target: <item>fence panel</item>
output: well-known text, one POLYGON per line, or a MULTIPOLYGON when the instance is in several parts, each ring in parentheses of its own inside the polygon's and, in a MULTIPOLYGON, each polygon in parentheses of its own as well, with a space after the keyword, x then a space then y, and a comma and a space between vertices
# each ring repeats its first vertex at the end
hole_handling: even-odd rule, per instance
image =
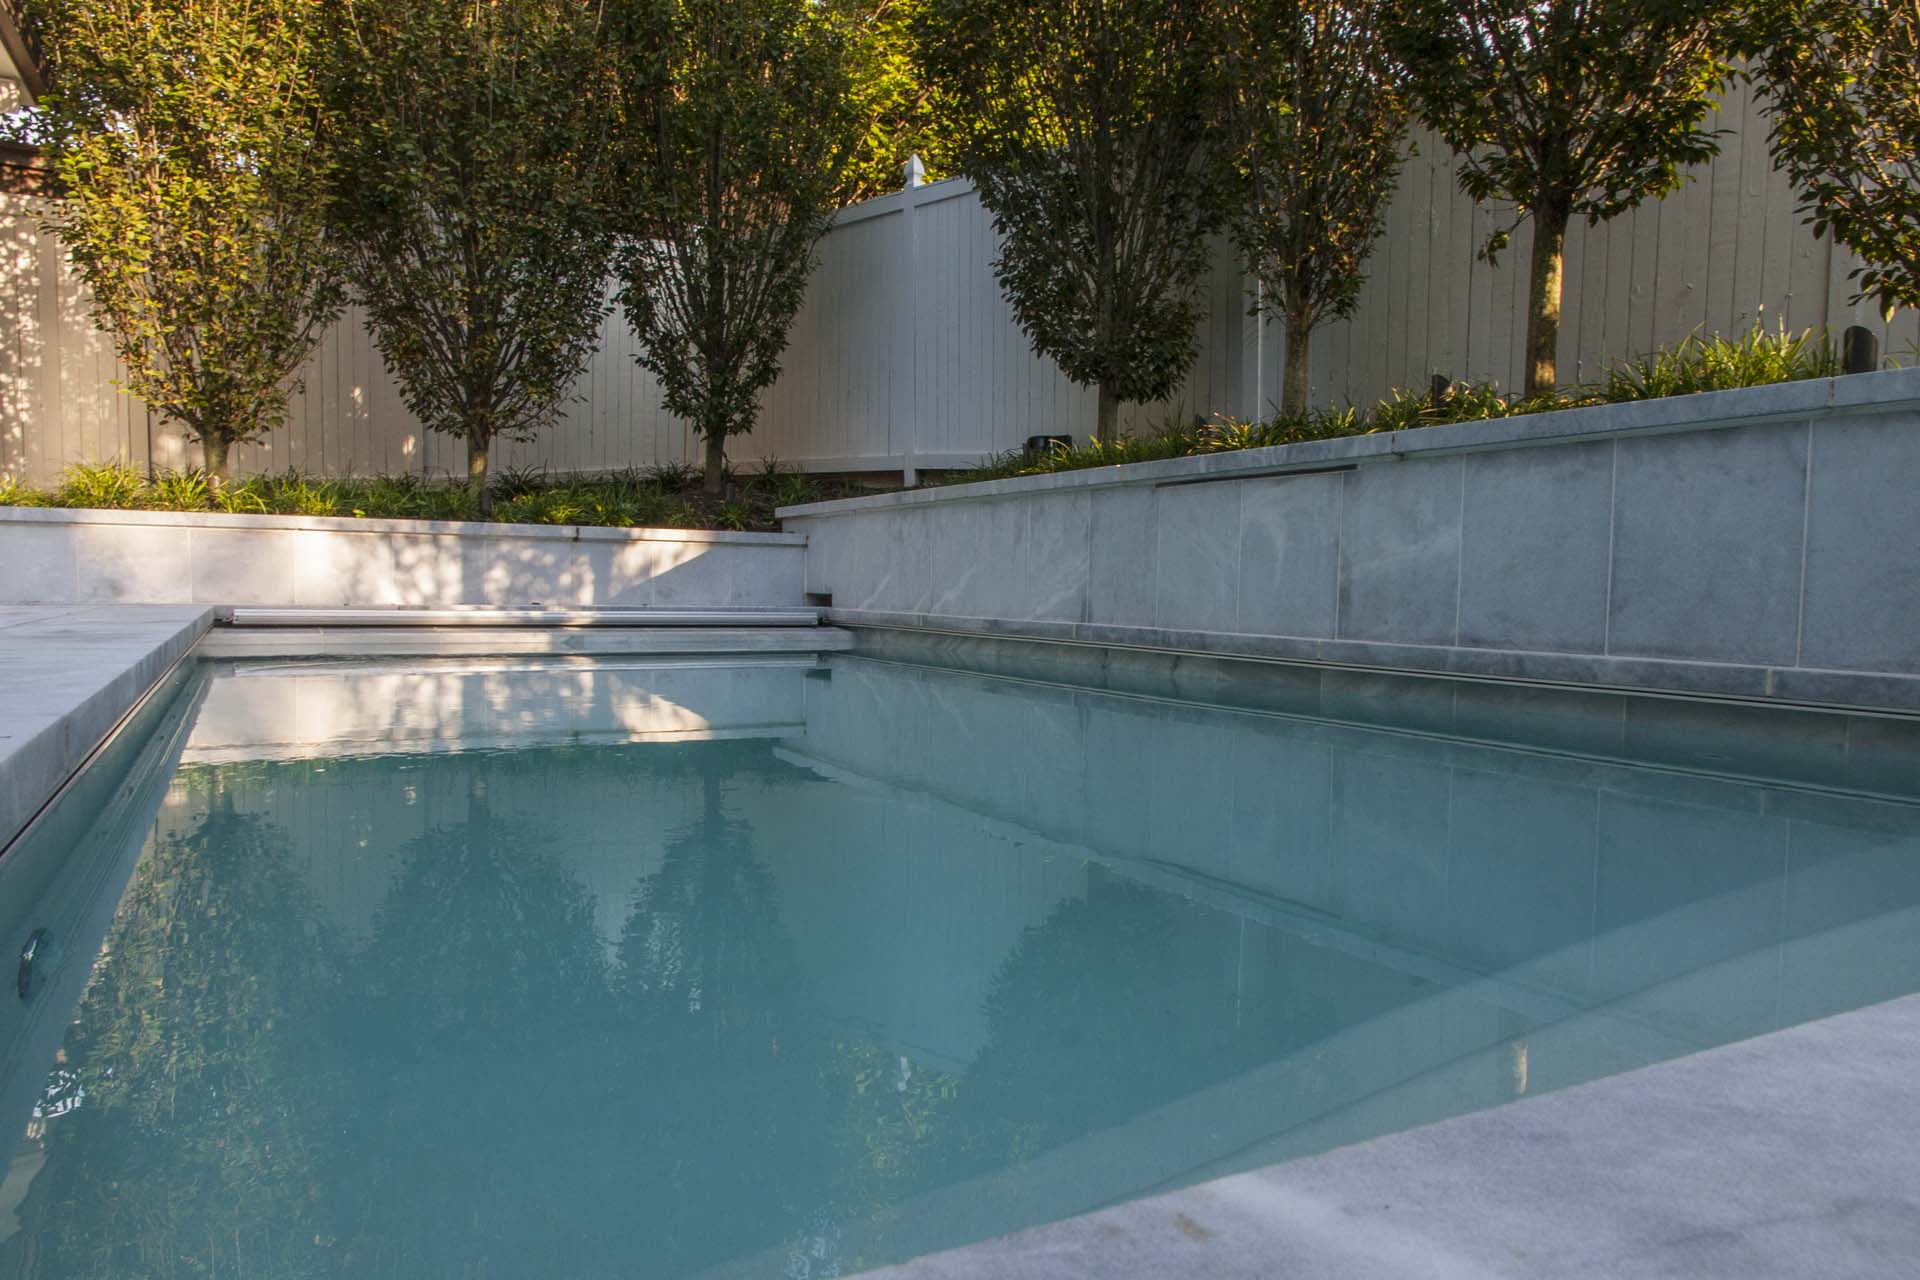
MULTIPOLYGON (((766 457, 814 471, 901 471, 962 466, 1038 434, 1088 434, 1095 397, 1032 352, 992 274, 997 236, 971 185, 955 180, 909 188, 840 212, 785 350, 782 378, 763 395, 757 430, 729 446, 743 466, 766 457)), ((1806 231, 1786 177, 1772 168, 1764 120, 1747 85, 1733 86, 1711 125, 1724 131, 1722 151, 1674 195, 1595 228, 1576 223, 1568 238, 1560 357, 1563 380, 1595 379, 1610 360, 1671 344, 1694 332, 1740 333, 1754 324, 1874 329, 1888 354, 1912 360, 1920 349, 1920 317, 1908 310, 1887 325, 1870 306, 1851 303, 1853 257, 1806 231)), ((1458 160, 1434 136, 1416 136, 1355 314, 1314 334, 1310 379, 1315 403, 1370 403, 1396 386, 1423 387, 1431 374, 1521 384, 1528 226, 1494 265, 1476 252, 1511 211, 1470 201, 1458 188, 1458 160)), ((117 389, 118 366, 52 236, 40 228, 45 206, 26 196, 0 196, 0 475, 47 483, 70 461, 116 458, 163 471, 196 462, 197 449, 117 389)), ((458 440, 424 430, 407 410, 359 315, 350 311, 327 334, 306 367, 285 428, 233 455, 242 474, 295 468, 316 475, 462 473, 465 449, 458 440)), ((557 425, 530 442, 507 442, 496 455, 503 466, 585 472, 698 460, 698 440, 664 407, 658 382, 634 360, 639 345, 609 296, 598 348, 557 425)), ((1123 410, 1130 430, 1197 415, 1269 413, 1278 396, 1284 335, 1278 324, 1248 318, 1248 283, 1223 242, 1201 290, 1206 313, 1187 380, 1164 401, 1123 410)))

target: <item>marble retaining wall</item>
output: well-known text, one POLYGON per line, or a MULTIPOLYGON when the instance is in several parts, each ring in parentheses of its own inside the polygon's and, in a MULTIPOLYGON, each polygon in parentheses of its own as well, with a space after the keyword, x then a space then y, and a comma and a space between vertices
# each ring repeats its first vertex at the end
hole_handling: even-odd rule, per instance
POLYGON ((242 516, 0 507, 0 603, 179 603, 329 607, 374 606, 456 607, 465 605, 610 607, 667 606, 769 606, 802 604, 803 536, 672 529, 634 529, 306 517, 242 516))
POLYGON ((1317 663, 1691 692, 1820 704, 1920 710, 1920 369, 1912 369, 1102 469, 859 498, 784 509, 785 528, 807 534, 806 591, 831 600, 834 621, 1239 655, 1317 663))

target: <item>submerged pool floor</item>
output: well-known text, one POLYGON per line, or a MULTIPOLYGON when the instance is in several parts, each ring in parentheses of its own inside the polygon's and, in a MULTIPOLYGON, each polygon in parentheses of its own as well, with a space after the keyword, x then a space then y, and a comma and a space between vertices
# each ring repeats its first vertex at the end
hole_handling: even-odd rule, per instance
POLYGON ((1230 1171, 1340 1145, 1920 990, 1920 808, 1895 785, 1920 731, 1739 708, 1704 724, 1676 713, 1642 759, 1548 747, 1575 710, 1523 697, 1469 739, 1410 724, 1254 712, 838 655, 823 662, 208 663, 142 731, 113 787, 0 859, 5 936, 44 934, 0 1090, 17 1143, 0 1195, 0 1274, 25 1276, 835 1277, 1230 1171))

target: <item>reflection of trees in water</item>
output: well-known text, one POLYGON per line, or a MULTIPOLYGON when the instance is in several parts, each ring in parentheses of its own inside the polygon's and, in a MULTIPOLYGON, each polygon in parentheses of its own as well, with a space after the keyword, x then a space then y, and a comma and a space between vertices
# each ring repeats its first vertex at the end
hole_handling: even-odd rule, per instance
POLYGON ((354 959, 349 970, 350 1012, 342 1019, 337 1050, 354 1085, 334 1174, 346 1257, 354 1274, 552 1274, 558 1260, 548 1246, 595 1229, 614 1189, 598 1176, 595 1159, 610 1140, 595 1113, 610 1082, 601 1029, 607 1010, 605 966, 593 925, 593 899, 569 870, 542 847, 537 830, 489 809, 485 766, 477 764, 465 819, 432 828, 408 844, 369 943, 354 959))
POLYGON ((1136 1116, 1275 1055, 1291 1031, 1280 1010, 1244 1000, 1238 976, 1242 961, 1239 923, 1225 914, 1095 870, 1090 873, 1087 896, 1064 903, 1026 934, 998 971, 987 1003, 989 1042, 965 1071, 954 1128, 965 1137, 958 1158, 970 1169, 983 1170, 1011 1163, 1136 1116))
MULTIPOLYGON (((831 1022, 801 972, 773 876, 735 799, 740 789, 812 784, 752 741, 674 747, 439 757, 414 766, 443 774, 435 794, 471 797, 460 813, 405 844, 368 943, 346 956, 290 865, 287 834, 225 802, 142 859, 68 1043, 69 1065, 86 1076, 86 1104, 51 1124, 51 1156, 23 1208, 27 1228, 0 1249, 0 1275, 85 1275, 674 1276, 761 1252, 778 1275, 788 1255, 806 1255, 810 1275, 857 1269, 854 1225, 877 1209, 1075 1140, 1268 1058, 1302 1025, 1302 1010, 1254 993, 1234 976, 1252 955, 1217 912, 1096 872, 1087 898, 1064 903, 1024 936, 992 984, 988 1044, 960 1077, 906 1065, 886 1039, 831 1022), (595 903, 538 813, 498 811, 507 782, 561 775, 625 806, 641 771, 678 778, 699 803, 636 892, 611 954, 596 930, 595 903)), ((267 791, 294 776, 255 768, 247 783, 267 791)))
POLYGON ((319 921, 305 887, 289 867, 286 833, 235 808, 223 792, 189 833, 158 839, 135 870, 67 1039, 63 1056, 85 1091, 84 1104, 47 1124, 48 1159, 22 1206, 23 1227, 0 1256, 18 1276, 315 1275, 328 1270, 318 1181, 326 1153, 328 1112, 339 1096, 339 1077, 329 1069, 327 1034, 341 966, 335 939, 319 921))
POLYGON ((692 784, 701 796, 700 815, 668 842, 660 868, 639 885, 618 944, 618 1025, 629 1088, 621 1100, 620 1127, 635 1141, 674 1158, 636 1168, 635 1212, 647 1218, 662 1274, 675 1274, 778 1241, 787 1227, 812 1208, 823 1170, 811 1132, 822 1125, 813 1073, 821 1046, 812 1020, 794 1016, 805 997, 778 907, 774 877, 754 856, 751 828, 727 813, 724 801, 729 751, 718 745, 699 753, 692 784))

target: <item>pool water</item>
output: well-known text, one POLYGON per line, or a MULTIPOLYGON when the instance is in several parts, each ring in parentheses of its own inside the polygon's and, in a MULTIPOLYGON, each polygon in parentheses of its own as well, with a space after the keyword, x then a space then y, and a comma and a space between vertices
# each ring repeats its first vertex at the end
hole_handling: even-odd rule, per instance
POLYGON ((839 655, 825 661, 206 663, 149 713, 105 779, 0 861, 0 919, 9 940, 43 928, 50 956, 10 1019, 0 1118, 19 1138, 0 1195, 0 1274, 25 1276, 810 1277, 843 1275, 1202 1178, 1365 1139, 1920 989, 1920 824, 1912 722, 1428 682, 1390 687, 1369 715, 1289 714, 839 655), (1453 733, 1430 722, 1444 694, 1453 733))

